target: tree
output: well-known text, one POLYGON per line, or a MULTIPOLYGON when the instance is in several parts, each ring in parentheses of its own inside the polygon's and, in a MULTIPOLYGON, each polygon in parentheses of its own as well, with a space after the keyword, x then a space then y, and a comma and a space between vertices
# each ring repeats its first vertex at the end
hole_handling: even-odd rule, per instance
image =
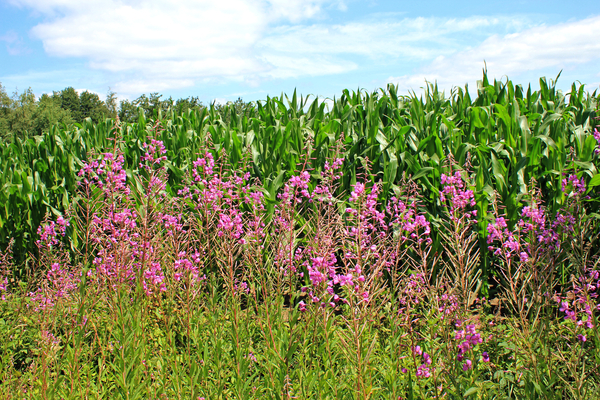
POLYGON ((156 92, 150 94, 150 98, 143 94, 137 99, 133 101, 133 104, 137 106, 142 108, 145 112, 147 117, 157 118, 159 109, 164 113, 173 105, 173 100, 171 97, 167 100, 161 100, 162 95, 156 92))
POLYGON ((189 110, 195 110, 197 111, 205 107, 199 99, 198 97, 189 97, 184 99, 182 98, 178 99, 175 103, 175 111, 178 113, 183 113, 189 110))
POLYGON ((225 104, 213 104, 213 106, 220 115, 224 122, 228 124, 231 122, 231 114, 239 116, 242 115, 251 116, 255 111, 255 105, 251 102, 244 102, 242 98, 238 96, 238 99, 234 102, 229 101, 225 104))
POLYGON ((61 107, 61 98, 55 95, 51 96, 44 94, 37 100, 30 87, 22 93, 14 92, 12 98, 7 95, 5 90, 0 84, 0 137, 5 137, 12 134, 24 138, 31 135, 38 135, 47 130, 53 125, 60 123, 67 125, 73 123, 69 110, 66 110, 61 107))
POLYGON ((138 107, 133 103, 126 99, 120 102, 119 110, 118 114, 119 118, 122 122, 132 123, 137 120, 138 112, 138 107))
POLYGON ((62 109, 60 98, 43 94, 38 101, 33 120, 33 132, 38 135, 45 131, 47 131, 54 125, 58 123, 69 125, 74 122, 69 110, 62 109))
POLYGON ((80 105, 80 99, 78 94, 73 87, 68 87, 57 94, 61 100, 61 108, 65 109, 70 111, 71 116, 74 120, 78 122, 82 121, 82 115, 80 105))
POLYGON ((12 105, 11 104, 12 111, 9 120, 9 132, 21 137, 24 137, 34 133, 34 116, 37 106, 35 96, 31 88, 29 88, 19 95, 17 91, 13 92, 12 105))
POLYGON ((109 115, 109 112, 104 102, 100 99, 98 95, 90 92, 86 90, 87 91, 82 92, 79 98, 80 102, 80 115, 81 119, 77 122, 82 122, 86 118, 90 118, 94 123, 98 123, 109 115))
POLYGON ((147 118, 158 118, 159 109, 164 115, 169 109, 173 107, 175 103, 171 96, 168 100, 161 100, 162 95, 156 93, 150 93, 149 97, 144 94, 132 101, 126 100, 121 101, 120 104, 119 117, 121 121, 132 123, 137 121, 139 110, 140 108, 144 113, 147 118))
POLYGON ((116 118, 118 113, 117 94, 109 89, 105 101, 105 105, 107 109, 109 118, 116 118))
POLYGON ((0 138, 5 137, 9 132, 11 115, 12 113, 12 100, 0 82, 0 138))

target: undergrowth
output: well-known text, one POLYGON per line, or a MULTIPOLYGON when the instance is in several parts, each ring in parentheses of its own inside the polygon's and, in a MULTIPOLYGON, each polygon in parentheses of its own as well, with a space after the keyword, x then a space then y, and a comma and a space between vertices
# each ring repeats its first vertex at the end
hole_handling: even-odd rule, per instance
POLYGON ((1 255, 0 394, 5 399, 433 399, 588 399, 600 397, 598 299, 597 219, 587 203, 585 182, 574 174, 563 177, 564 207, 556 216, 547 214, 538 194, 533 191, 523 201, 520 220, 511 227, 497 203, 489 215, 477 215, 470 172, 453 165, 455 174, 442 176, 438 202, 445 218, 429 222, 420 205, 421 194, 407 178, 400 192, 383 204, 378 200, 381 187, 366 176, 358 180, 346 196, 335 196, 343 159, 330 159, 319 178, 302 169, 284 184, 275 203, 267 201, 259 182, 221 162, 223 154, 208 149, 195 160, 186 186, 175 196, 166 195, 165 149, 161 141, 150 139, 136 176, 127 176, 117 145, 80 169, 80 200, 63 216, 47 219, 39 229, 37 268, 25 283, 12 279, 10 252, 1 255), (481 253, 491 253, 493 298, 482 298, 481 253), (480 220, 488 224, 487 244, 480 246, 477 231, 480 220), (433 240, 441 240, 443 252, 431 254, 433 240), (431 224, 439 228, 440 238, 431 238, 431 224))

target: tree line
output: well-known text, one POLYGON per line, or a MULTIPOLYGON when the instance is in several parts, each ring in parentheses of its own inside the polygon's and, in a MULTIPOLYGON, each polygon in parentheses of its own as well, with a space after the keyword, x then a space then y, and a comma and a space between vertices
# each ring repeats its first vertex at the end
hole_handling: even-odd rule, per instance
MULTIPOLYGON (((85 119, 89 118, 95 123, 108 118, 114 118, 118 115, 121 121, 132 123, 137 121, 140 111, 151 117, 158 115, 159 109, 164 113, 169 110, 179 113, 191 110, 198 110, 212 106, 219 111, 224 111, 224 105, 213 104, 209 106, 205 105, 196 97, 181 98, 176 100, 171 97, 164 99, 162 94, 157 93, 143 94, 136 99, 118 101, 116 93, 109 90, 105 100, 100 99, 98 94, 87 91, 79 93, 72 87, 68 87, 60 91, 55 91, 51 94, 43 94, 38 99, 30 88, 20 93, 16 91, 10 96, 0 82, 0 138, 15 135, 21 137, 40 134, 54 125, 59 124, 67 126, 77 123, 82 123, 85 119)), ((240 98, 231 104, 240 112, 251 107, 251 103, 246 103, 240 98)))

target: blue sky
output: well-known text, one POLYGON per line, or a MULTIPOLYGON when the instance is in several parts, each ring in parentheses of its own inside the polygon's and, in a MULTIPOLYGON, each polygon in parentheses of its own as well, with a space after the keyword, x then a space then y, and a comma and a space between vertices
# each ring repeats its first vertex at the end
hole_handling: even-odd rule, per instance
POLYGON ((554 78, 562 70, 558 86, 567 91, 573 81, 579 81, 592 91, 600 86, 600 8, 597 1, 512 0, 462 1, 294 0, 187 0, 171 1, 107 0, 0 0, 0 82, 9 93, 30 88, 38 95, 69 87, 96 92, 103 99, 110 88, 121 98, 133 99, 144 93, 158 92, 175 98, 197 96, 204 102, 234 100, 239 97, 250 102, 296 90, 303 95, 338 96, 344 88, 374 90, 395 82, 403 95, 414 89, 418 94, 426 81, 435 81, 446 90, 468 83, 472 89, 481 77, 485 60, 490 77, 538 87, 539 76, 554 78))

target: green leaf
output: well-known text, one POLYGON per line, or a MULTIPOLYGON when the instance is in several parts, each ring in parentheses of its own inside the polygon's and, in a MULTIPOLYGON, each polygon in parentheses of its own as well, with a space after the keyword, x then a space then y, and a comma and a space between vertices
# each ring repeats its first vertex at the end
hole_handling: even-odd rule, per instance
POLYGON ((592 187, 599 186, 600 184, 600 173, 596 173, 590 181, 587 187, 591 189, 592 187))
POLYGON ((417 173, 412 176, 413 181, 414 180, 417 180, 422 177, 426 175, 430 172, 434 170, 434 168, 432 167, 422 167, 417 173))

